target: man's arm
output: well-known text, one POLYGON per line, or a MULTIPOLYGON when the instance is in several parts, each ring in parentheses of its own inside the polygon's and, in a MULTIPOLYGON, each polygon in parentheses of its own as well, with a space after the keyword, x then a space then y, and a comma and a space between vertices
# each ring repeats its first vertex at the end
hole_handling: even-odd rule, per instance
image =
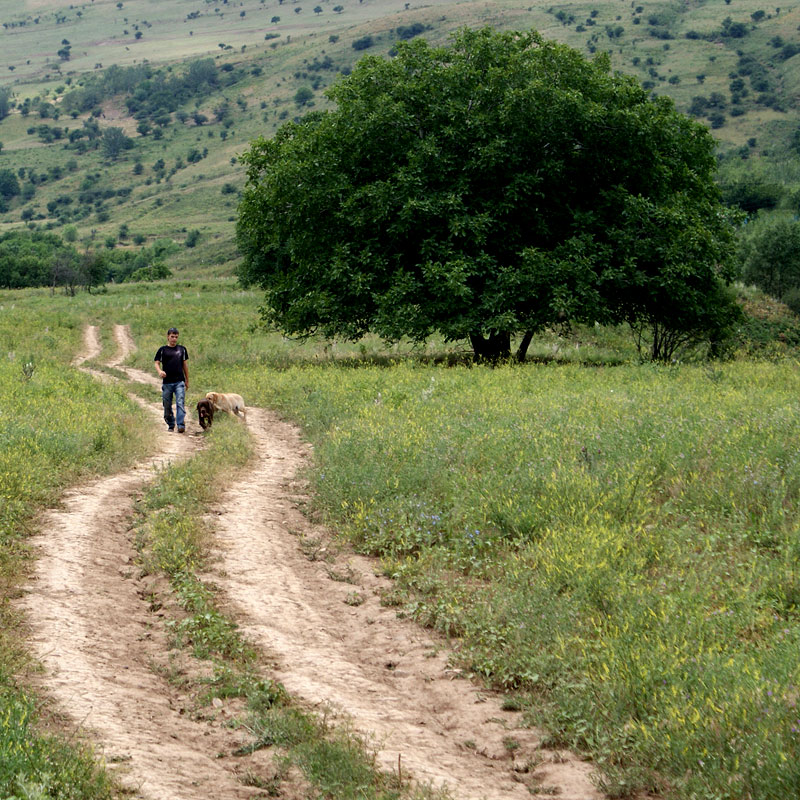
POLYGON ((166 375, 161 366, 161 364, 158 360, 155 360, 154 363, 157 373, 162 379, 167 376, 166 375))
POLYGON ((189 374, 188 370, 187 361, 185 360, 184 359, 183 364, 184 382, 186 387, 188 388, 189 384, 189 374))

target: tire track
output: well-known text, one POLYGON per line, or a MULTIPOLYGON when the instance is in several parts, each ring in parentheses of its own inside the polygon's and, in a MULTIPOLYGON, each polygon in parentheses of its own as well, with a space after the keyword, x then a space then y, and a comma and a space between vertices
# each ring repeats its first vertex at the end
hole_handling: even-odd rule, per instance
MULTIPOLYGON (((537 732, 522 727, 520 715, 501 710, 501 697, 476 687, 449 668, 446 643, 380 605, 379 593, 390 584, 375 575, 375 562, 354 556, 333 567, 325 560, 325 532, 314 528, 298 509, 302 488, 296 477, 311 452, 297 429, 269 411, 250 407, 247 422, 257 455, 224 496, 211 515, 218 530, 214 579, 223 590, 246 635, 279 664, 273 675, 295 696, 348 721, 375 745, 380 766, 448 790, 456 800, 523 800, 539 789, 569 800, 596 800, 602 796, 591 784, 591 767, 568 753, 541 752, 537 732), (317 561, 302 555, 300 544, 312 542, 317 561), (346 575, 348 582, 330 580, 333 569, 346 575), (357 586, 359 606, 352 601, 357 586)), ((188 457, 199 448, 199 436, 162 433, 157 454, 123 473, 102 479, 67 494, 63 508, 46 514, 42 521, 36 574, 24 604, 33 631, 32 644, 46 671, 45 685, 61 709, 96 740, 109 760, 124 763, 123 782, 140 796, 154 800, 236 799, 253 795, 235 777, 243 762, 215 756, 233 749, 229 730, 188 720, 183 713, 180 695, 152 671, 167 649, 163 627, 143 602, 148 590, 133 574, 134 555, 129 524, 134 497, 167 462, 188 457)), ((157 387, 155 376, 123 365, 135 346, 126 325, 114 326, 117 353, 108 363, 131 379, 157 387)), ((101 353, 96 328, 89 328, 77 366, 101 353)), ((163 426, 160 404, 141 401, 153 415, 153 431, 163 426)))
MULTIPOLYGON (((156 433, 162 425, 160 404, 140 401, 153 415, 154 440, 158 435, 158 453, 121 473, 97 480, 66 493, 61 508, 44 513, 35 542, 38 557, 31 585, 22 603, 31 629, 31 646, 44 667, 43 690, 53 698, 57 708, 99 749, 108 762, 120 765, 120 780, 135 796, 156 800, 206 800, 210 797, 238 799, 253 796, 238 780, 235 773, 240 762, 215 757, 220 750, 231 751, 230 735, 214 724, 199 724, 184 714, 179 693, 153 671, 154 664, 162 663, 168 647, 161 620, 147 609, 148 586, 136 578, 135 555, 130 527, 134 498, 155 476, 156 471, 199 450, 198 436, 156 433)), ((97 327, 88 327, 85 334, 83 351, 73 362, 79 366, 101 354, 97 327)), ((124 356, 119 352, 111 364, 117 367, 124 356)), ((91 372, 108 381, 104 373, 91 372)))

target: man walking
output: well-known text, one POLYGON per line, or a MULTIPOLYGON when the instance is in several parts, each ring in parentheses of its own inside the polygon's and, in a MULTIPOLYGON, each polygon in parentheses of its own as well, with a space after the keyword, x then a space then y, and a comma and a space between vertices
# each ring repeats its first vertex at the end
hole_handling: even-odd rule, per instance
POLYGON ((177 329, 173 327, 167 331, 167 345, 159 348, 154 359, 157 373, 162 379, 162 400, 164 412, 164 418, 169 430, 174 432, 177 418, 177 429, 179 433, 185 433, 185 393, 189 383, 188 366, 187 368, 188 353, 185 347, 177 344, 179 333, 177 329), (175 411, 174 415, 172 406, 173 396, 175 400, 175 411))

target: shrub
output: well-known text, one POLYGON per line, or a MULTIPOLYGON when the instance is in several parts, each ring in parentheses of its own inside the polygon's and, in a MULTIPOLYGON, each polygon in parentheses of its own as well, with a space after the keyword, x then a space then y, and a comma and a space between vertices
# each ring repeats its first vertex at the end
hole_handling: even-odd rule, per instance
POLYGON ((426 30, 426 26, 419 21, 408 26, 398 26, 396 33, 399 39, 407 40, 419 35, 426 30))
POLYGON ((172 273, 169 269, 163 262, 159 262, 147 267, 143 267, 136 270, 126 277, 123 282, 137 282, 161 280, 171 277, 172 273))
POLYGON ((354 40, 352 44, 352 48, 358 51, 368 49, 374 45, 374 41, 372 36, 368 35, 354 40))
POLYGON ((8 168, 0 169, 0 195, 4 198, 10 198, 20 194, 21 190, 19 182, 16 173, 12 170, 8 168))
POLYGON ((309 103, 314 98, 314 94, 310 87, 305 86, 298 88, 294 96, 295 103, 299 106, 303 106, 309 103))
POLYGON ((794 287, 783 293, 782 301, 796 314, 800 315, 800 287, 794 287))
POLYGON ((717 129, 724 126, 726 119, 725 115, 721 112, 715 112, 709 115, 709 120, 711 124, 712 129, 717 129))

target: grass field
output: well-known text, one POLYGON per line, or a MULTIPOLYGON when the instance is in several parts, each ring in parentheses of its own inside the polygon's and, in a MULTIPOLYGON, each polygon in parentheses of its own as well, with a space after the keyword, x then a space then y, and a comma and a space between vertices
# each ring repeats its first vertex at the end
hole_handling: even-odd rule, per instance
MULTIPOLYGON (((167 325, 177 324, 193 359, 193 394, 213 388, 241 391, 249 404, 273 406, 300 423, 315 446, 314 509, 358 549, 379 556, 396 589, 384 601, 453 637, 462 667, 509 693, 509 701, 551 732, 552 741, 590 752, 604 771, 607 789, 618 796, 645 787, 672 798, 769 798, 794 796, 800 786, 797 644, 800 560, 797 541, 800 463, 795 452, 800 374, 796 360, 657 367, 628 363, 604 367, 558 364, 498 368, 433 366, 367 342, 344 353, 318 343, 291 343, 254 328, 258 296, 224 281, 198 280, 155 286, 114 287, 104 294, 71 298, 34 292, 2 295, 0 304, 31 321, 25 330, 50 327, 61 360, 77 341, 78 320, 130 323, 140 348, 134 360, 147 369, 167 325)), ((29 353, 37 363, 48 334, 26 337, 5 326, 2 352, 29 353)), ((52 374, 44 362, 31 379, 52 382, 49 399, 64 379, 83 386, 89 379, 52 374)), ((133 413, 123 397, 93 386, 87 393, 124 414, 133 413)), ((21 382, 18 356, 3 356, 9 385, 21 382)), ((20 477, 4 482, 5 503, 17 499, 20 477)), ((105 438, 91 427, 76 454, 105 438)), ((4 464, 9 465, 19 438, 3 441, 4 464)), ((112 439, 100 450, 128 452, 125 442, 112 439)), ((31 440, 44 448, 42 428, 29 426, 31 440)), ((104 470, 121 457, 104 455, 93 466, 104 470)), ((42 505, 53 496, 47 490, 30 502, 42 505)), ((7 542, 23 542, 24 523, 7 542)))
POLYGON ((315 435, 317 507, 362 550, 384 557, 385 570, 397 580, 394 600, 410 615, 457 638, 461 665, 516 694, 535 720, 546 724, 555 741, 591 751, 608 773, 611 791, 646 787, 673 797, 788 797, 798 793, 797 643, 800 576, 798 570, 797 507, 800 470, 795 452, 798 376, 796 364, 735 364, 720 368, 686 367, 676 369, 555 367, 456 370, 398 367, 392 370, 296 369, 265 380, 266 396, 294 412, 315 435))

